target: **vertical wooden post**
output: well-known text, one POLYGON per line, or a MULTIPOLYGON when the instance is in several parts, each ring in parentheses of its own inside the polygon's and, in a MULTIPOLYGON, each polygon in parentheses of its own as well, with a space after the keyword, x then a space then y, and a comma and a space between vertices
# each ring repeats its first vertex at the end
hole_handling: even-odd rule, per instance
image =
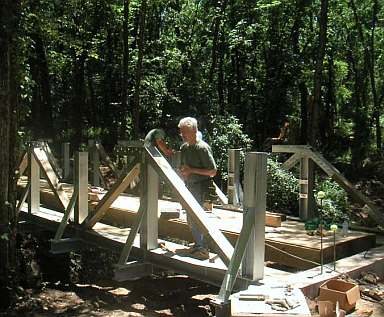
MULTIPOLYGON (((244 214, 249 213, 253 214, 253 217, 247 217, 253 220, 253 228, 249 237, 248 243, 242 265, 242 275, 254 280, 258 280, 263 279, 264 273, 265 243, 265 228, 266 206, 267 171, 267 154, 259 152, 251 152, 246 155, 244 178, 244 214)), ((246 215, 244 215, 243 222, 246 219, 246 215)))
POLYGON ((38 163, 33 153, 34 149, 34 145, 31 145, 29 149, 28 156, 29 167, 28 165, 29 173, 29 182, 30 182, 28 202, 28 213, 33 213, 39 211, 40 203, 40 168, 38 163))
POLYGON ((300 159, 300 175, 299 184, 300 188, 299 199, 299 216, 301 220, 307 220, 313 217, 314 213, 314 200, 313 193, 314 171, 314 165, 312 160, 307 156, 300 159))
MULTIPOLYGON (((156 172, 150 164, 148 164, 148 160, 145 158, 143 158, 144 164, 141 165, 143 170, 146 172, 142 175, 142 180, 146 182, 143 185, 146 189, 142 198, 147 202, 144 205, 147 209, 145 214, 141 225, 140 236, 140 247, 147 250, 158 248, 158 198, 159 178, 156 172)), ((143 157, 146 154, 143 150, 143 157)))
POLYGON ((240 181, 240 153, 241 149, 228 149, 228 182, 227 186, 228 200, 229 204, 232 204, 236 206, 240 206, 242 202, 242 191, 240 181))
POLYGON ((94 186, 100 186, 100 173, 99 169, 100 165, 100 158, 99 153, 96 147, 96 141, 94 140, 88 140, 88 146, 90 154, 91 166, 91 170, 92 174, 91 179, 91 184, 94 186))
POLYGON ((66 181, 67 180, 70 178, 70 144, 69 142, 65 142, 62 144, 62 148, 63 166, 63 177, 66 181))
POLYGON ((88 152, 75 152, 75 173, 74 186, 76 186, 78 190, 78 198, 75 205, 74 221, 80 225, 88 215, 88 152))

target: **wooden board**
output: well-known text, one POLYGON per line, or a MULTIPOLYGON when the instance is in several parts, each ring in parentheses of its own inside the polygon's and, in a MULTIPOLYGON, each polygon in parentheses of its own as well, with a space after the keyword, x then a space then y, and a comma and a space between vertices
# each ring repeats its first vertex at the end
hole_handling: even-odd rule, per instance
MULTIPOLYGON (((270 261, 297 268, 306 269, 315 267, 315 265, 300 259, 296 256, 319 263, 320 255, 320 245, 319 236, 309 236, 304 229, 304 224, 296 221, 285 221, 280 228, 266 228, 266 247, 265 251, 266 261, 270 261), (279 250, 290 253, 290 255, 283 253, 279 250)), ((106 223, 122 226, 131 226, 134 222, 139 205, 139 199, 136 197, 131 197, 127 195, 120 195, 112 205, 103 219, 106 223)), ((177 209, 181 210, 182 217, 178 219, 159 219, 159 235, 163 237, 176 237, 183 240, 189 241, 193 241, 191 234, 185 219, 185 212, 178 203, 160 200, 159 203, 159 217, 162 210, 177 209)), ((336 238, 337 252, 337 258, 354 254, 373 247, 375 243, 375 235, 356 231, 352 231, 347 237, 342 237, 339 233, 336 238)), ((213 213, 209 217, 215 221, 220 229, 229 241, 234 245, 236 241, 241 228, 242 214, 240 213, 214 208, 213 213)), ((55 209, 60 206, 52 193, 48 188, 41 191, 41 202, 51 208, 55 209)), ((324 250, 325 262, 330 262, 333 258, 333 249, 332 236, 324 238, 324 250)), ((90 210, 95 209, 97 203, 93 202, 90 205, 90 210)), ((70 186, 64 188, 70 190, 70 186)))
MULTIPOLYGON (((139 236, 137 236, 133 244, 132 255, 137 258, 153 264, 162 268, 189 275, 191 277, 217 286, 221 285, 226 270, 226 266, 219 258, 212 262, 207 259, 203 261, 187 256, 182 256, 169 251, 160 247, 152 250, 144 250, 139 248, 139 236)), ((84 228, 79 226, 73 225, 68 226, 67 234, 68 233, 82 239, 90 244, 118 252, 122 249, 129 232, 129 228, 119 228, 105 224, 100 223, 96 223, 92 229, 84 230, 84 228)), ((22 215, 23 219, 33 223, 51 231, 55 231, 59 224, 62 218, 62 214, 42 207, 40 211, 33 214, 28 214, 25 207, 22 215)), ((171 249, 185 248, 185 246, 159 239, 159 243, 165 243, 171 249)), ((238 277, 236 287, 238 290, 240 286, 248 285, 250 281, 244 278, 238 277)), ((266 268, 266 270, 271 277, 275 270, 266 268)))
POLYGON ((68 207, 69 199, 66 193, 63 189, 59 179, 52 166, 45 151, 40 148, 33 148, 33 154, 35 157, 50 187, 61 204, 61 210, 64 210, 68 207))
POLYGON ((172 188, 179 200, 187 211, 189 216, 193 219, 194 222, 203 233, 211 238, 211 243, 214 245, 215 249, 224 263, 228 264, 233 254, 233 247, 217 227, 215 222, 211 221, 206 215, 206 213, 187 188, 184 183, 167 161, 154 146, 145 147, 147 157, 150 163, 157 173, 165 179, 172 188))

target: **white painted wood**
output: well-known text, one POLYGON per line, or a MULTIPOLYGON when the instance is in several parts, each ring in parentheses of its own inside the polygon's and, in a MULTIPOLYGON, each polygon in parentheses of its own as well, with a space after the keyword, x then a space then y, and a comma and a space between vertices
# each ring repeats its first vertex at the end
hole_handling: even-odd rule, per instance
POLYGON ((88 152, 76 152, 75 157, 75 167, 76 173, 75 178, 75 182, 74 186, 78 188, 78 197, 77 201, 75 205, 74 221, 79 224, 80 224, 87 218, 88 214, 88 152))
POLYGON ((71 175, 70 166, 70 143, 68 142, 66 142, 62 144, 63 165, 63 178, 67 180, 69 179, 71 175))
POLYGON ((43 149, 37 147, 33 149, 33 153, 36 160, 40 166, 41 170, 49 185, 56 197, 62 205, 62 210, 64 210, 68 207, 69 200, 68 196, 64 190, 51 164, 48 159, 47 155, 43 149))
POLYGON ((252 215, 244 215, 244 224, 247 218, 248 219, 253 222, 253 228, 250 233, 247 248, 243 259, 242 270, 242 275, 254 280, 258 280, 263 279, 264 273, 265 243, 265 228, 266 206, 267 172, 267 154, 259 152, 249 152, 246 156, 244 175, 244 183, 245 187, 244 194, 244 213, 252 215))
POLYGON ((228 202, 236 207, 242 205, 243 193, 240 181, 240 159, 241 149, 228 149, 228 187, 227 191, 228 195, 228 202))
POLYGON ((91 170, 91 184, 94 186, 100 186, 100 169, 99 171, 100 165, 100 156, 98 151, 96 147, 96 143, 95 140, 88 140, 88 150, 90 154, 91 170))
POLYGON ((115 183, 112 187, 99 203, 96 208, 93 217, 87 217, 85 225, 86 228, 92 228, 105 214, 108 210, 111 205, 116 199, 127 187, 139 174, 140 170, 140 163, 137 163, 126 175, 122 175, 115 183))
POLYGON ((300 159, 300 174, 299 185, 300 189, 299 198, 299 215, 300 219, 305 220, 311 219, 314 215, 314 205, 315 207, 314 201, 313 192, 314 170, 313 161, 307 156, 305 156, 300 159))
POLYGON ((172 168, 168 162, 153 145, 145 148, 149 162, 160 176, 169 183, 180 202, 184 207, 200 230, 206 235, 210 237, 213 245, 218 254, 225 264, 228 264, 233 252, 233 247, 220 230, 216 226, 212 219, 208 218, 208 217, 203 209, 186 187, 182 180, 172 168))
POLYGON ((28 213, 34 213, 39 211, 40 205, 40 167, 34 155, 33 154, 33 148, 31 148, 28 154, 29 168, 29 180, 30 186, 29 190, 28 209, 28 213))
POLYGON ((147 171, 146 172, 146 195, 141 199, 146 199, 147 212, 145 213, 141 227, 140 236, 140 242, 141 248, 148 250, 154 249, 158 247, 158 200, 159 178, 156 172, 150 164, 146 164, 147 171))

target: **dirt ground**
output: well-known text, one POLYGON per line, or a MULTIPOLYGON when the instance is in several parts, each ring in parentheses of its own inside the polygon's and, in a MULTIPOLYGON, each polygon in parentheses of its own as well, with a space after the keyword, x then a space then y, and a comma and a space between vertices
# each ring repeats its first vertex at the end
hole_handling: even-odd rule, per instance
MULTIPOLYGON (((51 255, 47 243, 51 237, 44 234, 39 238, 29 235, 25 236, 21 243, 24 265, 23 275, 25 284, 20 291, 19 303, 9 311, 0 313, 0 317, 10 316, 19 317, 23 316, 40 317, 56 316, 67 317, 93 317, 104 316, 111 317, 142 316, 155 317, 176 316, 199 317, 215 316, 214 306, 209 302, 219 293, 219 288, 192 279, 187 276, 157 271, 156 275, 138 280, 119 283, 112 280, 113 264, 117 262, 118 255, 104 250, 91 248, 78 254, 64 255, 51 255)), ((362 293, 363 298, 357 302, 356 309, 349 317, 384 317, 384 282, 374 275, 368 274, 358 282, 369 295, 369 289, 376 289, 377 300, 373 300, 362 293)), ((316 301, 308 299, 308 303, 313 317, 318 315, 316 308, 316 301)))
MULTIPOLYGON (((22 316, 45 317, 51 316, 74 317, 97 317, 101 316, 114 317, 140 317, 144 316, 149 317, 182 316, 201 317, 214 316, 214 308, 209 302, 218 293, 219 289, 215 287, 199 282, 182 275, 145 278, 137 281, 120 283, 109 281, 100 281, 94 284, 85 284, 63 285, 59 283, 42 286, 40 290, 27 289, 23 299, 14 309, 0 314, 0 316, 11 316, 18 317, 22 316)), ((346 315, 352 317, 384 317, 384 302, 373 301, 368 298, 362 299, 357 302, 355 312, 346 315)), ((316 309, 316 300, 307 300, 313 316, 318 316, 316 309)))
POLYGON ((174 275, 176 276, 146 278, 132 282, 119 283, 111 281, 100 281, 94 284, 85 284, 63 285, 59 283, 46 286, 39 290, 26 289, 24 299, 11 311, 0 314, 0 316, 48 316, 74 316, 79 317, 100 316, 117 317, 136 316, 157 316, 191 316, 202 317, 214 315, 214 308, 210 305, 210 301, 218 292, 218 288, 193 280, 183 275, 174 275))

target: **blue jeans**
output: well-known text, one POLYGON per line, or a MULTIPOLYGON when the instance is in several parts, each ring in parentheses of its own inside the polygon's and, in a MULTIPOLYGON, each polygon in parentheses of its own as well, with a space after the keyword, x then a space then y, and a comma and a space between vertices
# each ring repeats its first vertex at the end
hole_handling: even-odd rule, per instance
MULTIPOLYGON (((206 239, 204 235, 198 228, 198 227, 191 217, 187 211, 187 222, 191 230, 192 235, 195 241, 195 246, 198 248, 206 248, 206 239)), ((187 184, 187 187, 200 205, 203 206, 204 200, 204 189, 201 183, 195 183, 191 184, 187 184)))

